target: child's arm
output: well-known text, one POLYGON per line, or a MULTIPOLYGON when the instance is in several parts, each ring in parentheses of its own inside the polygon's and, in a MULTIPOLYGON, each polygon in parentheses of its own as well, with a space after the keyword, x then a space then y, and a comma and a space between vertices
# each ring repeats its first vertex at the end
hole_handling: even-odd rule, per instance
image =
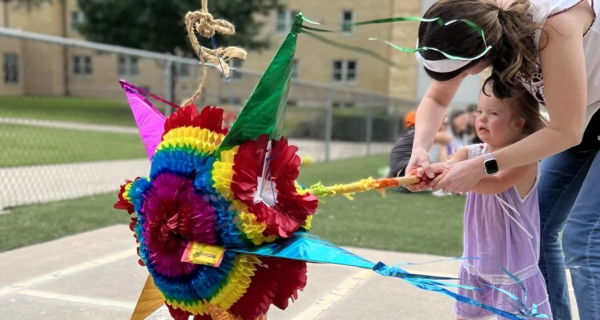
POLYGON ((487 176, 480 180, 472 190, 474 192, 481 194, 492 195, 499 194, 520 183, 525 179, 532 177, 531 171, 537 170, 537 164, 536 163, 525 166, 504 170, 492 176, 487 176))
MULTIPOLYGON (((442 162, 431 164, 431 167, 436 176, 431 182, 431 186, 437 184, 443 177, 448 170, 447 166, 450 164, 456 163, 467 160, 469 156, 470 147, 468 146, 460 149, 445 162, 442 162)), ((417 170, 423 170, 422 168, 418 168, 417 170)), ((424 174, 424 170, 422 173, 424 174)))

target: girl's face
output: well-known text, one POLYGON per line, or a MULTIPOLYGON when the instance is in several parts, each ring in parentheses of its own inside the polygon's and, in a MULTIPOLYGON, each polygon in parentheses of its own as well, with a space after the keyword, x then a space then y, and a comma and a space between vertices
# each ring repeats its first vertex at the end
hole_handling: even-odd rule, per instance
POLYGON ((516 142, 521 138, 523 126, 525 122, 524 118, 516 117, 510 104, 514 101, 511 99, 502 100, 487 96, 481 92, 479 99, 476 123, 477 134, 482 141, 492 146, 501 147, 516 142))

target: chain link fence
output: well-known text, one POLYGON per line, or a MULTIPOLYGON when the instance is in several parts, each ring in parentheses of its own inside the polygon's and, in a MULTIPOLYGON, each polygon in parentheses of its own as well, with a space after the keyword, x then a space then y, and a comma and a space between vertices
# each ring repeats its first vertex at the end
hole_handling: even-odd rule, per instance
MULTIPOLYGON (((123 79, 147 91, 179 104, 192 95, 197 87, 201 72, 197 60, 144 51, 0 28, 0 53, 3 64, 3 79, 0 90, 0 209, 20 205, 69 199, 115 191, 124 179, 148 175, 149 164, 130 110, 118 80, 123 79)), ((341 88, 295 79, 290 89, 283 134, 299 146, 301 155, 309 155, 320 161, 387 152, 402 129, 401 120, 405 112, 416 107, 414 102, 395 99, 384 95, 341 88)), ((234 115, 240 110, 263 73, 234 68, 230 81, 226 83, 216 68, 209 68, 205 89, 196 105, 217 105, 234 115)), ((153 101, 159 109, 170 112, 169 106, 153 101)))

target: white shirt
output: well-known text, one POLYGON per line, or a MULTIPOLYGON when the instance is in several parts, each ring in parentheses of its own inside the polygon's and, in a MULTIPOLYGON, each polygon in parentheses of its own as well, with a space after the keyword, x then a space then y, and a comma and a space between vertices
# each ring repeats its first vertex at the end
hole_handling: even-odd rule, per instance
MULTIPOLYGON (((600 22, 596 21, 600 19, 594 19, 592 25, 583 38, 583 42, 587 77, 587 105, 585 126, 587 126, 594 113, 600 109, 600 22)), ((547 18, 551 17, 566 11, 572 8, 581 2, 581 0, 529 0, 532 5, 531 12, 534 16, 534 20, 543 24, 547 18)), ((523 85, 540 103, 545 104, 545 100, 541 68, 538 68, 538 72, 530 79, 520 79, 523 85)), ((600 12, 600 0, 582 0, 589 2, 597 17, 600 12)), ((539 44, 540 30, 536 34, 536 44, 539 44)))

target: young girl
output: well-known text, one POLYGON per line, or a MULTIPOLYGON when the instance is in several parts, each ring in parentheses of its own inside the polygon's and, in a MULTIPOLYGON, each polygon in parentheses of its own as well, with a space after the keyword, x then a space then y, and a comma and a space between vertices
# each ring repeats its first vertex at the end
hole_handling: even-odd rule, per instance
MULTIPOLYGON (((552 320, 544 279, 538 266, 540 233, 540 221, 537 190, 537 181, 539 177, 538 165, 536 163, 517 168, 509 169, 483 179, 468 193, 464 219, 464 257, 481 258, 463 261, 459 275, 461 284, 485 289, 485 291, 460 290, 460 294, 470 297, 475 300, 512 313, 518 312, 510 304, 518 305, 503 292, 487 287, 491 286, 505 290, 517 296, 529 307, 533 304, 538 305, 538 314, 545 314, 552 320), (520 285, 504 272, 502 268, 517 277, 525 288, 527 293, 527 300, 520 285)), ((538 103, 530 94, 524 93, 509 99, 502 100, 489 98, 484 92, 480 96, 477 110, 476 129, 480 139, 485 143, 468 146, 461 149, 445 164, 432 165, 442 175, 435 179, 441 179, 449 165, 501 149, 518 141, 544 127, 544 121, 540 113, 538 103)), ((468 320, 493 318, 493 314, 483 309, 457 302, 454 310, 459 320, 468 320)))

